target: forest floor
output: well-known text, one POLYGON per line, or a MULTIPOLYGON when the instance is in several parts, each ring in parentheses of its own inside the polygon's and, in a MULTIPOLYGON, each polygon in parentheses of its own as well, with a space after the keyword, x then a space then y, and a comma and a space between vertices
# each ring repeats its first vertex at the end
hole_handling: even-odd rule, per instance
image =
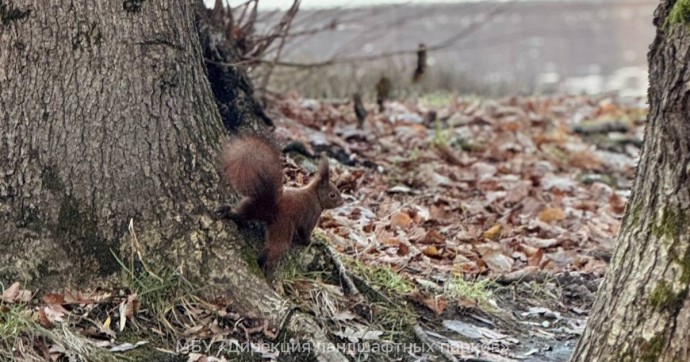
MULTIPOLYGON (((360 127, 349 101, 315 101, 288 95, 274 101, 270 114, 276 122, 276 134, 286 147, 287 174, 293 184, 303 184, 315 165, 308 156, 325 151, 332 157, 332 177, 345 196, 345 206, 325 212, 315 233, 316 244, 329 245, 360 292, 353 294, 338 278, 311 268, 293 268, 289 262, 275 287, 322 323, 343 353, 356 360, 434 360, 449 359, 484 361, 566 361, 581 334, 598 286, 611 255, 614 239, 623 217, 642 140, 646 106, 643 100, 584 96, 517 97, 496 100, 445 95, 423 96, 411 102, 388 102, 384 112, 375 112, 375 105, 367 105, 369 115, 360 127), (433 351, 424 347, 430 344, 442 347, 433 351)), ((4 289, 0 297, 0 356, 31 354, 50 359, 153 349, 170 360, 197 361, 288 359, 290 354, 275 343, 274 336, 250 318, 237 315, 221 301, 203 301, 196 298, 179 275, 172 273, 147 279, 139 277, 131 287, 116 291, 50 294, 37 299, 17 283, 4 289)))

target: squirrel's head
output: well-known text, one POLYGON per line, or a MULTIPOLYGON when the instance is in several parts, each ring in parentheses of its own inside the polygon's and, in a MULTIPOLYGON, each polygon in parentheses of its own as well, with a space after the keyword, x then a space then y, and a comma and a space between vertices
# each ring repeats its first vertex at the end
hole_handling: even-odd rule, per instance
POLYGON ((318 199, 323 209, 331 209, 342 205, 343 201, 340 192, 332 182, 330 182, 329 175, 329 166, 328 159, 325 153, 322 153, 316 177, 318 178, 318 199))

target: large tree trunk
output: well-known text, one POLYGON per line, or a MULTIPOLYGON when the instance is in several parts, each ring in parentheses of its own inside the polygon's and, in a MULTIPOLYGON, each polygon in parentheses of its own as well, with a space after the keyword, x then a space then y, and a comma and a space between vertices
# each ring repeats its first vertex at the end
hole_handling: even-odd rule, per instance
MULTIPOLYGON (((191 279, 210 281, 214 293, 227 290, 228 279, 245 270, 234 266, 246 264, 223 224, 210 218, 212 210, 226 198, 216 167, 216 154, 224 133, 206 76, 194 20, 193 4, 188 1, 15 1, 11 6, 16 11, 30 11, 26 17, 14 19, 0 31, 0 175, 0 228, 3 232, 0 238, 0 281, 24 280, 47 289, 100 284, 120 270, 113 253, 131 249, 128 223, 132 220, 145 256, 156 262, 180 267, 191 279)), ((261 277, 248 273, 242 277, 258 283, 261 277)))
POLYGON ((618 237, 612 262, 601 287, 586 329, 573 356, 573 361, 690 361, 690 300, 687 295, 690 279, 690 58, 690 29, 687 23, 687 1, 662 1, 655 14, 656 36, 649 53, 650 73, 649 103, 650 109, 646 125, 644 145, 639 163, 634 187, 618 237), (680 17, 669 17, 674 4, 680 17))
MULTIPOLYGON (((229 226, 211 217, 215 208, 229 199, 217 170, 217 154, 225 133, 207 76, 195 16, 200 0, 114 1, 73 0, 27 1, 0 1, 0 198, 0 283, 22 281, 40 289, 86 288, 116 282, 120 268, 115 257, 125 259, 136 249, 152 264, 178 268, 207 295, 228 297, 235 310, 266 321, 273 327, 282 326, 293 308, 269 287, 255 264, 244 241, 229 226), (134 242, 127 228, 132 220, 138 241, 134 242)), ((252 94, 240 83, 233 95, 222 100, 226 113, 249 118, 257 112, 246 98, 252 94)), ((290 319, 287 330, 307 333, 303 336, 314 343, 325 343, 325 337, 310 319, 298 314, 290 319)), ((318 357, 338 360, 341 356, 331 350, 318 357)), ((225 89, 230 89, 231 76, 224 77, 225 89)))
MULTIPOLYGON (((199 0, 47 1, 30 0, 6 2, 0 0, 0 245, 0 284, 19 280, 45 290, 105 285, 116 281, 120 269, 115 257, 126 259, 136 249, 150 263, 178 268, 208 296, 224 296, 233 302, 232 308, 246 315, 268 321, 270 328, 284 326, 290 332, 318 346, 326 346, 327 338, 311 319, 299 313, 291 315, 292 307, 269 287, 253 260, 242 237, 211 216, 217 206, 229 200, 216 166, 218 151, 225 134, 217 106, 223 107, 226 126, 240 127, 242 122, 267 121, 253 102, 250 85, 236 68, 220 70, 214 94, 207 78, 203 54, 218 48, 216 35, 205 33, 202 51, 198 32, 214 30, 200 11, 199 0), (131 221, 137 234, 136 243, 128 230, 131 221)), ((315 351, 319 360, 344 360, 334 347, 315 351)))

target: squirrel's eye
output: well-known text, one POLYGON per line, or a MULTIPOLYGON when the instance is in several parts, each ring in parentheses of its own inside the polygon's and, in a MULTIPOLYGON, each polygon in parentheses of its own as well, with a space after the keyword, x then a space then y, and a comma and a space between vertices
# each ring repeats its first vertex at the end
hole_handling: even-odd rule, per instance
POLYGON ((335 193, 330 193, 329 196, 331 198, 335 198, 336 194, 335 196, 335 193))

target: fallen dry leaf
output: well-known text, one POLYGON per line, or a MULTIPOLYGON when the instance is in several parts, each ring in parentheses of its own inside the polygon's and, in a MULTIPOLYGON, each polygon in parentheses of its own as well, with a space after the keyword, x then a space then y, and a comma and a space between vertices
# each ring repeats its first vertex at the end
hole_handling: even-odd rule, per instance
POLYGON ((544 255, 544 250, 542 249, 538 249, 534 254, 529 257, 528 264, 530 266, 539 266, 544 255))
POLYGON ((601 168, 602 162, 600 158, 597 155, 590 151, 581 151, 570 155, 570 163, 572 167, 575 167, 590 170, 596 170, 601 168))
POLYGON ((564 220, 566 216, 564 211, 560 208, 545 208, 539 213, 538 217, 541 221, 549 223, 555 221, 560 221, 564 220))
POLYGON ((39 324, 45 328, 49 329, 54 327, 53 323, 49 320, 43 307, 38 312, 38 320, 39 324))
POLYGON ((403 212, 395 212, 391 217, 391 226, 398 228, 405 229, 410 227, 413 221, 411 217, 407 213, 403 212))
POLYGON ((41 299, 47 304, 65 304, 65 298, 63 295, 59 294, 49 293, 51 294, 47 294, 41 299))
POLYGON ((28 290, 24 290, 20 289, 20 282, 15 282, 8 288, 3 291, 2 295, 0 295, 0 300, 9 303, 28 303, 32 298, 32 293, 28 290))
POLYGON ((417 242, 424 244, 443 244, 445 240, 444 236, 438 231, 435 229, 431 229, 425 234, 423 238, 422 238, 417 242))
MULTIPOLYGON (((64 322, 64 316, 69 313, 59 304, 52 304, 43 307, 39 310, 43 312, 43 314, 50 325, 53 325, 64 322)), ((39 318, 41 317, 39 312, 39 318)))
POLYGON ((4 301, 10 303, 14 303, 19 295, 20 282, 15 282, 8 288, 3 291, 1 298, 4 301))
POLYGON ((425 297, 421 292, 416 292, 408 296, 413 300, 425 306, 435 314, 438 316, 442 315, 448 304, 448 302, 445 298, 440 296, 436 297, 425 297))
POLYGON ((620 214, 624 213, 626 204, 625 202, 617 193, 613 192, 609 198, 609 205, 610 203, 612 209, 615 213, 620 214))
POLYGON ((494 240, 499 238, 501 233, 502 226, 499 224, 495 224, 490 228, 486 231, 484 232, 483 236, 485 239, 489 239, 494 240))
POLYGON ((410 250, 409 246, 404 243, 400 243, 402 242, 398 243, 398 248, 397 255, 400 256, 404 256, 408 255, 410 250))
POLYGON ((441 254, 439 250, 434 246, 432 245, 433 246, 428 246, 425 248, 424 248, 423 252, 426 256, 433 257, 437 257, 441 256, 441 254))
POLYGON ((448 219, 449 217, 449 213, 444 205, 437 205, 433 204, 435 205, 431 205, 429 209, 430 217, 435 220, 439 220, 443 221, 448 219))

